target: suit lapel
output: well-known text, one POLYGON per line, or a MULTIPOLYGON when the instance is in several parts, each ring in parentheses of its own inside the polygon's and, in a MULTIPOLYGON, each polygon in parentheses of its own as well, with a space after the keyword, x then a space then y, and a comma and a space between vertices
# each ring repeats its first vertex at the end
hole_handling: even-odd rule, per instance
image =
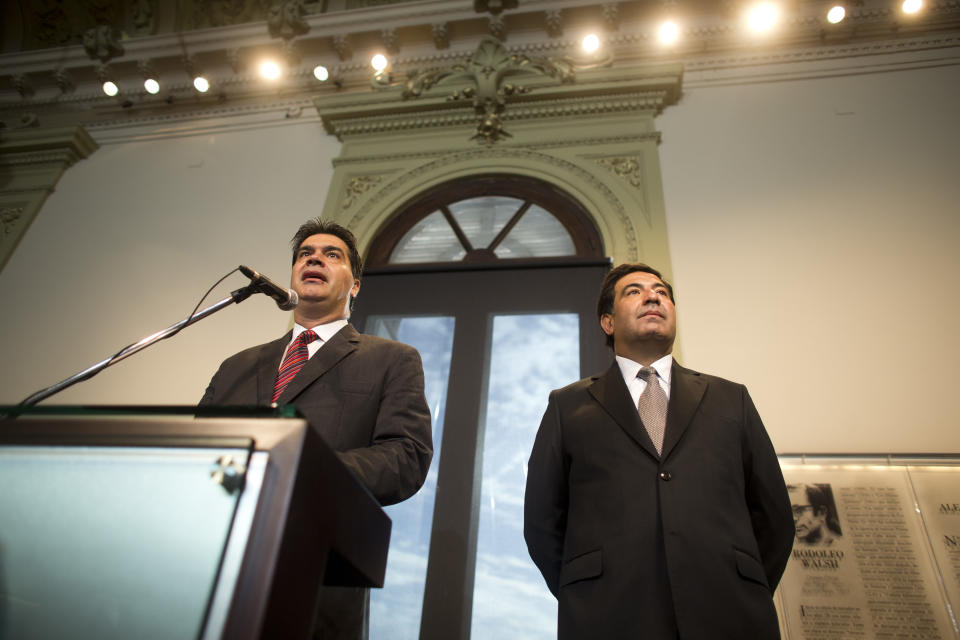
POLYGON ((311 384, 357 348, 359 340, 359 335, 353 327, 348 324, 335 334, 330 340, 323 344, 315 355, 310 358, 298 374, 291 380, 278 400, 278 404, 288 404, 298 395, 311 384))
POLYGON ((589 387, 589 392, 601 405, 627 434, 656 459, 660 459, 654 446, 640 419, 637 409, 632 403, 631 397, 618 364, 615 359, 610 368, 589 387))
POLYGON ((708 384, 699 373, 685 368, 679 365, 674 361, 671 374, 670 395, 668 406, 663 453, 665 459, 678 442, 689 425, 702 399, 708 384))
POLYGON ((276 381, 281 360, 292 335, 292 331, 288 331, 283 337, 265 345, 259 352, 257 366, 257 405, 270 405, 272 401, 273 389, 276 381))

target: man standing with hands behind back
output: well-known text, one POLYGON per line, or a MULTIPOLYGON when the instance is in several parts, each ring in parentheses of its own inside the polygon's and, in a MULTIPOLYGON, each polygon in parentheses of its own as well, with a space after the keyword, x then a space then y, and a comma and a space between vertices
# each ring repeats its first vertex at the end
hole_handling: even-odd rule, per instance
POLYGON ((654 268, 640 263, 619 265, 604 279, 598 304, 599 323, 617 357, 607 372, 552 392, 528 464, 524 532, 530 554, 558 601, 558 635, 561 640, 618 639, 671 640, 766 640, 780 637, 772 595, 787 563, 794 535, 791 505, 774 450, 745 386, 681 367, 670 355, 676 334, 676 318, 672 288, 654 268))
MULTIPOLYGON (((413 495, 423 485, 432 455, 430 415, 424 393, 424 377, 419 353, 408 345, 357 332, 347 321, 360 285, 362 263, 353 234, 343 226, 317 218, 302 225, 294 236, 291 286, 300 297, 294 313, 295 328, 277 340, 241 352, 225 360, 211 381, 200 405, 248 405, 293 404, 382 506, 397 503, 413 495)), ((328 587, 322 589, 313 634, 314 638, 345 640, 366 638, 368 593, 365 589, 328 587)))

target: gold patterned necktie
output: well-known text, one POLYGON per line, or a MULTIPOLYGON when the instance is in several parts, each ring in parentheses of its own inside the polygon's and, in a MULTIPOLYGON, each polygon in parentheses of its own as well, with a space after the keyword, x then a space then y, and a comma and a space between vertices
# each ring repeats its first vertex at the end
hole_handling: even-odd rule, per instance
POLYGON ((667 409, 667 397, 659 382, 656 370, 651 367, 645 366, 640 369, 638 376, 645 381, 646 385, 638 400, 638 411, 642 422, 655 446, 658 455, 662 453, 667 409))

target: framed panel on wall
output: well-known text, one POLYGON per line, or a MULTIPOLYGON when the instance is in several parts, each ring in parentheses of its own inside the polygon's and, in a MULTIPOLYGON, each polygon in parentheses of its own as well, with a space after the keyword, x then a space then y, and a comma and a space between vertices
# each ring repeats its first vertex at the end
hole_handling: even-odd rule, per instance
POLYGON ((781 456, 781 463, 793 507, 797 535, 788 565, 779 587, 777 601, 784 640, 915 638, 927 640, 960 638, 956 612, 960 602, 960 457, 952 456, 860 456, 781 456))

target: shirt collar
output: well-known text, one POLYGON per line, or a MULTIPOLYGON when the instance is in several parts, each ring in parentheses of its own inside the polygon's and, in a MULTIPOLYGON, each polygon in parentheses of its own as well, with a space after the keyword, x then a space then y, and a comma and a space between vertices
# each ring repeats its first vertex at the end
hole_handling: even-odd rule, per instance
MULTIPOLYGON (((670 386, 673 360, 672 354, 668 354, 650 364, 657 371, 658 375, 668 387, 670 386)), ((620 368, 625 380, 631 380, 637 377, 642 366, 641 364, 623 356, 617 355, 616 360, 620 368)))
MULTIPOLYGON (((327 342, 341 329, 348 324, 348 319, 339 319, 331 322, 315 326, 312 329, 323 342, 327 342)), ((292 337, 293 340, 301 333, 307 329, 301 325, 294 323, 292 337)))

